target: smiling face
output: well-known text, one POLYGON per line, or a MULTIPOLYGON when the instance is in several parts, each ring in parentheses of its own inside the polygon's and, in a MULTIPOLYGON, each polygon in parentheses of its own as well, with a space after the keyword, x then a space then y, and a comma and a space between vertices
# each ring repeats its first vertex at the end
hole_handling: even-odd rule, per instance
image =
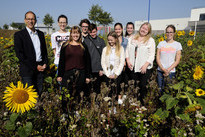
POLYGON ((96 29, 92 29, 94 30, 90 31, 90 35, 92 38, 96 38, 97 36, 97 30, 96 29))
POLYGON ((80 37, 80 33, 76 30, 73 30, 71 34, 70 34, 73 41, 79 42, 80 37))
POLYGON ((61 30, 65 30, 67 25, 67 21, 66 18, 59 18, 58 24, 61 30))
POLYGON ((116 25, 114 29, 115 29, 115 31, 119 38, 120 35, 121 37, 122 35, 123 29, 120 25, 116 25))
POLYGON ((108 36, 108 44, 112 47, 116 45, 116 39, 114 37, 110 36, 108 36))
POLYGON ((36 23, 36 19, 34 14, 29 12, 30 13, 27 13, 25 18, 24 21, 26 25, 29 29, 33 30, 36 23))
POLYGON ((173 40, 174 38, 175 33, 173 29, 174 28, 168 27, 166 30, 167 41, 168 40, 173 40))
POLYGON ((132 24, 128 24, 126 30, 128 34, 129 35, 133 34, 134 28, 132 24))
POLYGON ((141 27, 139 31, 140 36, 142 37, 147 36, 150 30, 149 29, 148 25, 146 24, 145 24, 142 26, 141 27))

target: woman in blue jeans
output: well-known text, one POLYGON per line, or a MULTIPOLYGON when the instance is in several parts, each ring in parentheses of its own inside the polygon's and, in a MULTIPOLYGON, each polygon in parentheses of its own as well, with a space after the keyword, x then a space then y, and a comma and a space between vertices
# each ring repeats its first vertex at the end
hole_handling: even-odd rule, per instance
POLYGON ((158 84, 160 91, 161 95, 164 91, 164 88, 166 84, 166 83, 164 80, 165 77, 169 77, 171 79, 175 78, 175 71, 176 73, 175 67, 179 64, 181 56, 181 52, 182 48, 181 43, 178 42, 174 40, 174 38, 176 30, 174 26, 175 25, 168 25, 166 28, 166 33, 167 39, 164 41, 162 41, 158 44, 157 49, 157 55, 156 59, 158 66, 157 76, 158 84))

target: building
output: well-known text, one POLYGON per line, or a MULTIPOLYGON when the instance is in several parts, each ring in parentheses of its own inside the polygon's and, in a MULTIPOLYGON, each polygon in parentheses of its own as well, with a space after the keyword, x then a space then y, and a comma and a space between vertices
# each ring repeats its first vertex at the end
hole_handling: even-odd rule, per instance
MULTIPOLYGON (((191 17, 187 18, 182 18, 166 19, 154 20, 150 20, 150 22, 152 26, 153 34, 159 34, 164 33, 164 31, 167 25, 172 24, 176 27, 177 30, 183 30, 188 31, 193 30, 197 32, 205 32, 205 8, 195 8, 191 10, 191 17)), ((148 22, 146 21, 135 21, 135 30, 138 31, 140 26, 145 22, 148 22)))

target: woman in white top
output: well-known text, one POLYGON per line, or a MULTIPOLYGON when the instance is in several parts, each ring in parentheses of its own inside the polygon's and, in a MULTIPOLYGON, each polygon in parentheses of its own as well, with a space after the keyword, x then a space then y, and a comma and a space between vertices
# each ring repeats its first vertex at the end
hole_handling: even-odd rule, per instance
POLYGON ((104 74, 108 77, 107 78, 115 81, 117 85, 117 91, 119 95, 120 85, 120 75, 123 69, 125 61, 124 50, 122 46, 120 44, 118 39, 118 35, 113 31, 111 31, 108 35, 108 44, 103 50, 101 59, 101 63, 103 70, 104 74))
POLYGON ((182 47, 180 43, 174 40, 174 36, 176 31, 175 27, 172 25, 168 25, 166 28, 166 34, 167 38, 166 40, 159 43, 157 47, 157 56, 156 58, 158 66, 158 72, 157 76, 159 89, 160 89, 160 93, 162 94, 164 90, 164 87, 166 84, 164 80, 164 77, 170 76, 168 77, 171 79, 175 77, 175 67, 179 64, 180 60, 182 47))
POLYGON ((132 70, 134 69, 135 79, 139 81, 139 90, 140 94, 139 98, 142 104, 143 105, 144 105, 144 101, 143 100, 147 93, 147 87, 146 89, 147 82, 150 76, 151 72, 151 68, 153 67, 153 63, 155 55, 155 42, 153 38, 151 36, 151 24, 147 22, 141 25, 138 33, 133 37, 131 41, 128 45, 126 52, 126 59, 129 69, 132 70))

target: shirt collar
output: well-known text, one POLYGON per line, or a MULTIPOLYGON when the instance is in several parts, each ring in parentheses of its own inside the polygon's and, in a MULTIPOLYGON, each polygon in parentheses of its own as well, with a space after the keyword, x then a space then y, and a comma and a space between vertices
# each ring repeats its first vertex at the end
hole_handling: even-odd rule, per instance
POLYGON ((27 27, 26 28, 30 35, 33 34, 37 34, 37 33, 36 29, 34 33, 31 29, 30 29, 27 27))

